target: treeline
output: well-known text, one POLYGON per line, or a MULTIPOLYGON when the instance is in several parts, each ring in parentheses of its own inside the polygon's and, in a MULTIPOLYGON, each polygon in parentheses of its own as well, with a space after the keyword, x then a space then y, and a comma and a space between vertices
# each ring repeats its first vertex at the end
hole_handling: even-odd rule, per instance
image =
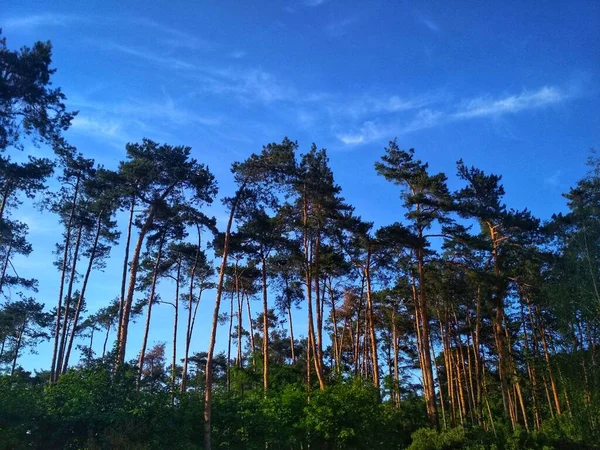
POLYGON ((527 210, 515 210, 505 205, 501 178, 458 161, 456 174, 463 186, 456 191, 449 190, 445 173, 433 173, 414 153, 391 141, 375 165, 376 172, 398 188, 398 196, 387 202, 398 222, 377 228, 368 219, 357 216, 336 183, 325 151, 314 146, 300 154, 297 143, 286 138, 231 166, 236 191, 222 200, 229 213, 225 229, 219 230, 208 206, 217 199, 217 181, 207 166, 192 157, 190 147, 159 144, 148 139, 126 145, 126 157, 114 170, 98 165, 67 142, 64 135, 76 113, 67 112, 64 93, 51 86, 51 45, 45 42, 13 52, 0 43, 0 292, 5 299, 0 312, 0 364, 6 376, 1 379, 0 426, 7 448, 44 445, 53 448, 162 448, 170 442, 180 448, 306 448, 406 448, 424 448, 558 448, 597 443, 600 412, 598 357, 600 298, 600 161, 591 155, 588 172, 566 195, 569 211, 543 223, 527 210), (13 260, 34 251, 27 239, 28 224, 18 220, 20 204, 37 198, 44 215, 54 214, 63 228, 55 253, 57 299, 51 312, 36 296, 38 281, 21 278, 13 260), (89 285, 108 264, 117 267, 123 277, 102 309, 88 312, 89 285), (173 307, 172 341, 148 348, 153 308, 160 304, 173 307), (18 367, 19 356, 45 339, 53 343, 47 371, 30 375, 18 367), (141 350, 128 348, 129 324, 138 318, 144 322, 141 350), (226 352, 215 353, 218 326, 227 328, 226 352), (46 158, 24 155, 23 150, 32 143, 49 150, 46 158), (199 302, 211 303, 213 315, 208 322, 197 316, 199 302), (211 330, 209 342, 195 342, 194 331, 199 325, 211 330), (306 314, 307 329, 293 329, 299 306, 306 314), (260 300, 259 311, 252 311, 252 299, 260 300))

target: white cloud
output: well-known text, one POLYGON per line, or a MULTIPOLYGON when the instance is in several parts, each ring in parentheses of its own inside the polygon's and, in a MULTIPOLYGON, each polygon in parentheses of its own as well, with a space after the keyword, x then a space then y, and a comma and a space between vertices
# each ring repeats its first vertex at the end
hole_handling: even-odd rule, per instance
POLYGON ((333 22, 329 23, 325 28, 325 30, 329 36, 336 38, 344 36, 348 31, 349 28, 357 22, 357 19, 353 18, 346 18, 333 22))
POLYGON ((37 14, 26 16, 8 18, 2 21, 6 29, 13 30, 19 30, 30 31, 40 27, 57 26, 63 27, 75 22, 86 20, 81 16, 70 14, 58 14, 46 13, 44 14, 37 14))
MULTIPOLYGON (((565 101, 571 97, 558 87, 552 86, 545 86, 534 91, 524 91, 520 94, 506 96, 495 100, 489 96, 475 98, 459 102, 457 106, 441 105, 436 109, 426 108, 420 108, 418 101, 400 100, 387 102, 375 101, 371 102, 371 116, 387 111, 395 113, 393 118, 385 122, 375 119, 369 119, 365 121, 358 127, 358 131, 343 133, 337 133, 337 138, 345 144, 352 145, 365 144, 384 137, 391 137, 438 126, 452 122, 468 120, 478 118, 495 118, 508 114, 515 114, 520 112, 552 106, 565 101), (411 118, 398 117, 399 113, 404 115, 412 109, 419 109, 411 118), (396 111, 392 106, 397 106, 396 111), (385 105, 390 106, 386 110, 385 105)), ((432 96, 430 103, 436 103, 432 96)), ((423 105, 427 104, 424 100, 423 105)))
POLYGON ((112 140, 116 139, 124 141, 127 140, 124 134, 124 127, 121 121, 113 119, 103 119, 83 114, 78 114, 74 120, 72 121, 71 130, 84 134, 107 138, 112 140))
POLYGON ((553 174, 549 176, 544 180, 545 184, 546 184, 550 186, 555 187, 559 186, 560 182, 561 170, 556 170, 553 174))
POLYGON ((316 7, 324 4, 330 0, 304 0, 303 4, 309 7, 316 7))
POLYGON ((512 95, 495 100, 488 97, 481 97, 464 102, 459 109, 454 115, 455 118, 462 119, 491 116, 497 116, 510 113, 516 113, 524 110, 535 109, 559 103, 567 99, 568 95, 562 92, 559 88, 550 86, 545 86, 535 91, 524 91, 520 94, 516 95, 512 95))
POLYGON ((236 59, 240 59, 246 56, 246 52, 241 50, 236 50, 231 52, 230 52, 228 56, 231 58, 236 59))
POLYGON ((437 33, 439 33, 440 29, 438 25, 432 20, 430 18, 422 17, 419 20, 422 24, 426 26, 430 31, 437 33))

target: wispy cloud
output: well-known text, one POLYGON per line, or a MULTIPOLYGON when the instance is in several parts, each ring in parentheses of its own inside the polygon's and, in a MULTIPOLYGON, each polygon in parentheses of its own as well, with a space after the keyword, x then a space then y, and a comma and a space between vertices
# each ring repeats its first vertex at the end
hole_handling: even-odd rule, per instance
POLYGON ((172 47, 179 47, 194 50, 203 50, 208 51, 214 49, 214 44, 206 39, 203 39, 184 31, 164 25, 147 18, 138 18, 134 19, 127 19, 127 23, 137 23, 145 27, 153 29, 160 32, 162 36, 160 40, 164 43, 172 47))
POLYGON ((436 23, 432 20, 430 18, 424 17, 419 17, 419 22, 424 25, 431 31, 437 33, 439 33, 440 29, 437 23, 436 23))
POLYGON ((104 139, 119 147, 129 141, 137 139, 142 135, 162 133, 163 135, 182 126, 195 127, 212 127, 220 124, 222 119, 218 116, 211 117, 201 115, 176 101, 164 91, 162 100, 145 101, 138 99, 131 99, 114 103, 106 101, 97 102, 80 97, 75 97, 69 101, 69 105, 78 108, 80 112, 73 122, 71 128, 74 132, 104 139))
POLYGON ((89 42, 109 51, 115 51, 142 59, 148 62, 154 63, 171 69, 184 69, 189 70, 198 68, 197 66, 183 59, 160 55, 155 52, 109 41, 101 40, 89 40, 89 42))
POLYGON ((559 186, 560 182, 561 170, 558 170, 546 178, 544 180, 545 184, 550 186, 555 187, 559 186))
POLYGON ((325 28, 326 33, 330 36, 336 38, 344 36, 348 32, 349 28, 357 22, 357 18, 346 18, 329 23, 325 28))
POLYGON ((114 118, 98 117, 94 117, 88 114, 81 113, 72 121, 71 130, 76 133, 87 135, 109 140, 110 141, 118 141, 118 144, 128 141, 127 137, 124 130, 125 128, 124 123, 120 120, 114 118))
POLYGON ((303 1, 304 5, 305 5, 309 7, 315 7, 320 6, 328 2, 330 0, 305 0, 303 1))
POLYGON ((4 28, 11 30, 16 30, 31 31, 37 28, 42 27, 56 26, 63 27, 67 26, 75 22, 79 22, 86 19, 82 16, 71 14, 64 14, 47 13, 43 14, 37 14, 26 16, 7 18, 3 20, 4 28))
POLYGON ((231 58, 236 59, 240 59, 246 56, 247 53, 244 51, 240 50, 236 50, 231 52, 227 55, 231 58))
MULTIPOLYGON (((436 108, 418 108, 412 117, 404 115, 403 117, 396 116, 390 120, 370 119, 366 120, 353 131, 348 132, 336 133, 337 138, 343 143, 349 145, 365 144, 386 137, 397 136, 454 122, 482 118, 495 118, 509 114, 514 114, 530 110, 540 109, 561 103, 572 97, 569 93, 555 86, 545 86, 533 91, 523 91, 522 93, 494 99, 490 96, 479 97, 462 101, 455 105, 441 104, 436 108)), ((404 110, 398 110, 406 112, 416 108, 408 108, 404 110)), ((411 102, 407 102, 406 106, 411 106, 411 102)))
POLYGON ((550 86, 545 86, 535 91, 523 91, 521 94, 513 95, 498 99, 494 99, 487 97, 482 97, 470 100, 462 104, 459 110, 453 115, 457 118, 467 118, 497 116, 510 113, 516 113, 524 110, 541 108, 562 102, 568 98, 568 94, 556 87, 550 86))

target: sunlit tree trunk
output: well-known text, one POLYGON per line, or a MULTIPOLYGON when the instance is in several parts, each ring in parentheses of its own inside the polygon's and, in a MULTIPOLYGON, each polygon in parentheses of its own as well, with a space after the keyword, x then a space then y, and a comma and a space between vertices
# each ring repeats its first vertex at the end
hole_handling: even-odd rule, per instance
POLYGON ((75 336, 76 330, 83 305, 90 275, 92 270, 96 255, 100 234, 101 233, 102 219, 103 212, 101 211, 98 216, 94 238, 87 267, 75 312, 72 329, 66 351, 62 372, 64 374, 67 370, 71 351, 75 336))
POLYGON ((125 298, 127 283, 127 272, 129 260, 129 255, 133 222, 134 216, 135 201, 135 197, 132 197, 130 207, 125 246, 125 251, 123 264, 121 285, 120 298, 120 302, 118 322, 117 330, 121 330, 123 312, 124 310, 125 298))

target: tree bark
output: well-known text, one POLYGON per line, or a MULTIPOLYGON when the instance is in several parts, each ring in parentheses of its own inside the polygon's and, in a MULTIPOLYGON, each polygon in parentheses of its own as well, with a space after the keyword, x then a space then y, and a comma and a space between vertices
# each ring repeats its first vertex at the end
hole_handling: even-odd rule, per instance
POLYGON ((95 259, 101 230, 102 219, 103 211, 98 216, 96 230, 91 251, 79 298, 76 306, 75 315, 71 332, 64 360, 62 372, 64 374, 67 370, 70 356, 78 322, 84 302, 86 290, 95 259))
POLYGON ((127 283, 127 269, 129 261, 129 254, 134 214, 135 202, 135 198, 134 195, 131 199, 130 213, 128 222, 126 239, 125 248, 124 260, 123 264, 120 297, 120 303, 117 329, 120 330, 121 328, 124 308, 125 302, 125 298, 127 283))
POLYGON ((69 219, 65 228, 66 232, 64 245, 62 266, 61 271, 61 276, 57 306, 56 317, 56 322, 54 336, 54 343, 52 360, 50 378, 50 382, 55 382, 58 369, 57 364, 61 323, 61 314, 65 280, 68 262, 68 251, 70 244, 70 240, 73 222, 75 214, 76 204, 79 192, 80 180, 80 176, 78 176, 76 181, 69 218, 69 219))
POLYGON ((204 450, 212 450, 211 428, 212 385, 213 381, 212 367, 218 322, 218 317, 223 289, 226 265, 229 252, 231 229, 240 194, 248 181, 244 181, 237 192, 232 204, 225 234, 223 252, 218 281, 215 304, 213 315, 209 345, 207 354, 205 376, 206 376, 205 385, 204 424, 204 450))
POLYGON ((136 391, 139 391, 144 362, 148 339, 151 320, 151 315, 155 294, 158 277, 158 270, 162 260, 162 251, 164 243, 165 235, 163 232, 159 241, 157 257, 153 268, 153 272, 148 301, 145 326, 141 349, 138 360, 138 370, 136 382, 136 391))

